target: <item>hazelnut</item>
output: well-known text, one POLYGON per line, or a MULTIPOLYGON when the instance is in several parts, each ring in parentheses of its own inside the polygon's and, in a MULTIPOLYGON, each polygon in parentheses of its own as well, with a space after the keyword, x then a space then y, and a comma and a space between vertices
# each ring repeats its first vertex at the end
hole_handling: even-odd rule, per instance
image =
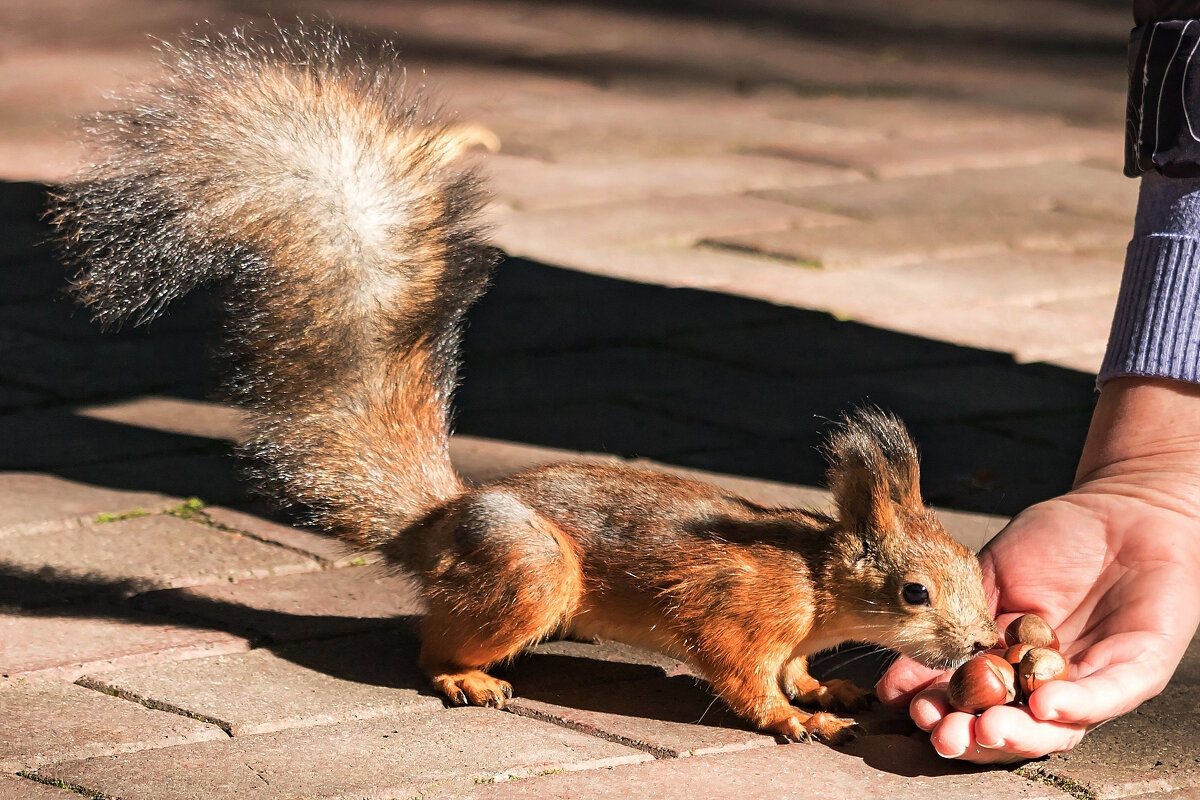
POLYGON ((1058 650, 1046 647, 1033 647, 1022 658, 1017 671, 1021 688, 1025 695, 1028 695, 1044 684, 1054 680, 1065 680, 1068 675, 1068 666, 1065 658, 1058 650))
POLYGON ((1016 695, 1014 670, 1008 662, 994 654, 986 654, 967 661, 954 672, 947 688, 948 699, 953 708, 970 713, 977 713, 989 707, 1013 701, 1016 695))
POLYGON ((1026 643, 1018 643, 1006 649, 1003 657, 1015 670, 1024 656, 1034 646, 1026 643))
POLYGON ((1006 643, 1010 646, 1021 644, 1028 644, 1038 647, 1051 647, 1057 649, 1060 645, 1059 639, 1051 626, 1040 617, 1034 614, 1025 614, 1013 620, 1008 626, 1005 633, 1006 643))

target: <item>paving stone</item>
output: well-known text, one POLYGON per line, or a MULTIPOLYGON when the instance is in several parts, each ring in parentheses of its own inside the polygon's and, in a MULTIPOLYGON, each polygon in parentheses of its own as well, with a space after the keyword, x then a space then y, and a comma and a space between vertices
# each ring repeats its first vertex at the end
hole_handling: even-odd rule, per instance
MULTIPOLYGON (((84 758, 169 746, 183 743, 228 738, 219 728, 187 717, 150 710, 140 705, 67 683, 46 682, 28 685, 0 684, 0 715, 5 721, 6 736, 0 738, 0 769, 6 771, 29 770, 52 761, 84 758)), ((0 778, 0 790, 8 786, 0 778)))
POLYGON ((219 403, 164 396, 143 396, 128 400, 81 408, 76 413, 84 417, 191 436, 236 441, 241 439, 245 430, 241 410, 219 403))
POLYGON ((693 674, 689 665, 664 654, 619 642, 606 640, 580 641, 565 639, 554 639, 537 644, 510 663, 496 668, 496 673, 516 682, 518 690, 528 686, 533 694, 576 688, 582 685, 596 685, 693 674))
POLYGON ((477 410, 463 403, 457 418, 457 429, 469 434, 518 442, 595 452, 666 459, 670 454, 735 446, 744 443, 744 436, 671 413, 630 407, 614 403, 593 402, 550 406, 531 405, 507 411, 477 410))
POLYGON ((869 223, 786 229, 762 228, 756 231, 729 235, 714 234, 703 237, 710 245, 738 249, 828 269, 879 268, 915 264, 934 259, 950 259, 997 255, 1013 249, 1062 249, 1120 243, 1128 240, 1128 227, 1055 211, 999 214, 988 217, 972 214, 935 214, 907 217, 889 217, 869 223))
POLYGON ((1129 225, 1136 207, 1138 184, 1113 171, 1080 164, 1053 162, 1045 164, 989 169, 962 169, 943 174, 812 187, 794 187, 755 191, 756 196, 865 220, 876 220, 886 217, 957 213, 989 218, 999 213, 1060 210, 1106 219, 1129 225))
POLYGON ((935 507, 935 512, 943 526, 954 538, 973 551, 978 551, 1007 525, 1010 518, 1001 514, 961 510, 944 507, 935 507))
MULTIPOLYGON (((780 91, 774 95, 773 114, 789 119, 800 119, 816 124, 859 131, 870 131, 880 138, 895 139, 912 139, 930 136, 930 129, 935 125, 939 136, 983 135, 1003 126, 1051 119, 1051 115, 1034 115, 1004 107, 960 101, 954 98, 922 94, 912 94, 905 96, 859 96, 839 94, 829 94, 822 96, 805 96, 780 91)), ((771 102, 769 86, 756 94, 765 102, 771 102)))
MULTIPOLYGON (((913 435, 922 447, 922 484, 928 501, 961 509, 1007 514, 1015 514, 1033 504, 1066 492, 1071 488, 1082 443, 1081 438, 1072 446, 1060 439, 1055 448, 996 435, 980 426, 955 423, 937 424, 912 424, 913 435)), ((979 539, 994 531, 989 524, 980 526, 979 539)))
POLYGON ((654 347, 611 347, 561 354, 523 355, 475 361, 464 372, 458 402, 465 408, 496 410, 533 404, 552 405, 639 397, 648 394, 686 390, 712 382, 741 385, 753 378, 753 374, 732 365, 720 364, 654 347))
MULTIPOLYGON (((465 344, 468 366, 480 356, 515 352, 532 353, 574 352, 608 347, 645 345, 682 334, 713 330, 737 329, 787 319, 791 311, 753 300, 700 291, 646 285, 537 264, 523 259, 509 258, 498 267, 494 286, 471 312, 465 344)), ((681 259, 693 252, 684 250, 681 259)))
POLYGON ((831 505, 830 496, 826 491, 807 486, 756 479, 740 475, 713 472, 657 462, 645 459, 635 459, 630 463, 634 466, 650 469, 715 484, 726 489, 763 504, 799 507, 823 507, 831 505))
MULTIPOLYGON (((961 347, 1012 353, 1019 362, 1053 361, 1080 353, 1104 352, 1112 310, 1097 315, 1098 302, 1079 298, 1091 311, 1066 313, 1037 306, 946 301, 939 292, 918 288, 900 278, 905 268, 822 270, 798 268, 761 259, 742 258, 747 265, 736 277, 702 276, 703 280, 713 279, 712 288, 781 304, 828 311, 838 320, 853 321, 888 331, 955 343, 961 347)), ((644 279, 665 279, 687 260, 681 250, 664 263, 662 271, 640 277, 644 279)), ((1085 284, 1072 291, 1093 291, 1085 284)), ((995 255, 999 263, 1007 256, 995 255)), ((972 258, 967 263, 977 263, 980 259, 972 258)))
POLYGON ((18 412, 0 416, 0 438, 8 445, 0 455, 0 470, 46 470, 75 465, 104 463, 133 458, 183 453, 210 453, 223 446, 203 438, 178 435, 82 417, 61 408, 18 412))
POLYGON ((1061 351, 1056 350, 1053 354, 1048 354, 1042 359, 1047 363, 1076 370, 1085 373, 1093 375, 1097 374, 1101 368, 1106 349, 1105 345, 1098 341, 1075 350, 1061 351))
POLYGON ((203 339, 194 335, 165 335, 139 330, 124 336, 104 337, 83 341, 62 340, 20 330, 0 329, 0 343, 5 357, 0 363, 0 379, 47 392, 67 400, 103 399, 121 394, 170 391, 205 380, 215 384, 210 375, 212 368, 203 339))
POLYGON ((667 759, 612 770, 553 775, 476 787, 440 787, 424 796, 441 800, 453 798, 560 798, 597 797, 660 798, 664 800, 691 800, 695 798, 772 798, 802 795, 813 800, 843 800, 848 797, 905 798, 909 800, 936 800, 950 797, 960 800, 990 800, 995 797, 1055 800, 1064 800, 1069 796, 1050 787, 1024 780, 1002 769, 984 770, 937 758, 925 737, 921 740, 893 735, 866 738, 842 750, 816 745, 787 745, 681 759, 667 759))
POLYGON ((204 525, 165 515, 149 515, 30 536, 10 536, 0 540, 0 558, 8 567, 68 583, 101 587, 109 584, 117 594, 151 589, 225 582, 319 569, 317 562, 298 553, 204 525))
MULTIPOLYGON (((216 329, 221 313, 220 303, 215 291, 202 287, 172 302, 167 312, 155 319, 151 328, 135 326, 107 331, 94 322, 86 311, 75 304, 66 291, 70 277, 64 266, 53 264, 45 268, 48 273, 46 290, 40 295, 24 298, 27 302, 16 302, 0 305, 0 326, 36 335, 55 343, 61 343, 73 347, 88 343, 97 345, 111 342, 144 343, 147 338, 182 335, 193 337, 199 345, 207 334, 216 329)), ((48 240, 52 234, 47 227, 44 235, 48 240)))
POLYGON ((804 438, 827 425, 830 418, 851 406, 873 403, 890 410, 909 423, 1056 410, 1090 409, 1093 399, 1091 381, 1085 378, 1075 384, 1013 365, 967 363, 915 367, 898 371, 832 375, 811 381, 762 375, 737 383, 715 382, 708 386, 694 386, 689 393, 671 392, 645 395, 641 400, 647 406, 661 408, 664 412, 708 421, 758 436, 763 440, 804 438))
POLYGON ((43 767, 38 774, 93 791, 119 796, 127 800, 222 800, 226 798, 385 798, 418 796, 434 786, 466 788, 511 776, 522 777, 548 772, 594 769, 649 760, 651 756, 607 741, 491 709, 465 708, 424 713, 411 712, 389 719, 360 721, 183 746, 164 750, 65 762, 43 767))
POLYGON ((932 308, 898 305, 888 309, 878 309, 855 317, 866 323, 897 329, 932 338, 949 339, 965 345, 993 349, 1011 353, 1015 361, 1022 364, 1038 362, 1057 362, 1060 357, 1067 358, 1081 352, 1104 352, 1111 323, 1111 314, 1102 317, 1066 314, 1038 307, 1000 306, 947 306, 934 313, 932 308))
POLYGON ((1030 124, 1021 123, 997 126, 986 135, 927 135, 867 142, 798 143, 782 148, 772 148, 765 151, 775 155, 786 154, 794 158, 859 170, 877 178, 891 178, 962 170, 1025 165, 1056 161, 1080 162, 1092 158, 1109 156, 1121 148, 1121 132, 1068 127, 1039 122, 1030 124))
POLYGON ((211 722, 236 737, 281 730, 384 717, 393 718, 418 709, 441 709, 443 704, 417 666, 417 642, 414 636, 392 631, 380 634, 345 637, 166 664, 81 677, 79 684, 158 708, 211 722))
POLYGON ((0 476, 0 536, 16 533, 33 533, 66 528, 92 522, 99 513, 120 514, 138 510, 154 512, 178 506, 181 499, 143 492, 128 492, 87 485, 47 475, 24 473, 5 473, 0 476))
POLYGON ((730 154, 724 155, 667 157, 652 159, 604 159, 591 164, 576 162, 550 164, 534 159, 494 155, 485 160, 485 168, 501 201, 519 210, 591 205, 600 203, 693 195, 737 194, 786 186, 809 186, 859 181, 863 178, 855 172, 785 159, 730 154))
POLYGON ((417 587, 409 578, 387 574, 381 567, 368 565, 226 583, 219 583, 145 593, 131 601, 139 608, 174 619, 192 620, 225 630, 235 631, 272 642, 285 642, 326 637, 407 624, 407 616, 422 613, 423 607, 417 587))
POLYGON ((610 684, 600 689, 592 687, 520 695, 510 702, 509 709, 517 714, 543 720, 646 751, 661 759, 776 745, 775 737, 755 732, 693 679, 681 676, 610 684))
POLYGON ((47 395, 26 390, 0 386, 0 411, 20 410, 46 404, 51 399, 47 395))
MULTIPOLYGON (((16 247, 13 252, 5 255, 0 261, 0 296, 4 303, 15 303, 42 300, 56 295, 63 288, 63 274, 61 268, 51 261, 48 253, 16 247)), ((0 200, 4 196, 0 192, 0 200)))
POLYGON ((701 238, 719 239, 757 232, 844 226, 848 219, 795 206, 745 196, 728 195, 677 197, 583 206, 576 208, 497 214, 494 241, 507 251, 519 254, 527 251, 530 242, 541 242, 542 246, 562 244, 608 245, 651 241, 687 244, 701 238))
POLYGON ((693 86, 684 94, 644 84, 625 91, 606 91, 560 81, 552 94, 532 90, 525 76, 513 76, 482 104, 462 91, 463 83, 452 81, 445 91, 454 93, 455 107, 498 134, 505 154, 561 163, 665 157, 722 156, 755 148, 783 147, 796 142, 826 142, 844 139, 859 141, 878 139, 880 135, 869 129, 853 129, 769 116, 752 100, 693 86))
POLYGON ((1128 714, 1091 731, 1078 746, 1069 752, 1051 755, 1045 761, 1030 765, 1032 769, 1072 780, 1082 785, 1098 800, 1174 790, 1200 790, 1200 703, 1197 692, 1200 688, 1200 636, 1191 643, 1173 679, 1162 693, 1128 714))
POLYGON ((466 435, 454 435, 450 443, 450 454, 456 470, 466 478, 475 483, 485 483, 502 478, 523 470, 547 464, 571 461, 583 461, 591 463, 620 463, 622 459, 609 455, 535 446, 466 435))
POLYGON ((1075 453, 1081 448, 1091 422, 1092 404, 1090 403, 1075 410, 1062 412, 1049 411, 1018 415, 1002 416, 984 420, 976 420, 973 424, 980 428, 1018 441, 1055 449, 1068 454, 1075 453))
MULTIPOLYGON (((960 520, 951 514, 945 522, 963 542, 977 548, 1002 527, 1004 515, 1015 514, 1030 504, 1066 490, 1070 486, 1079 453, 1020 441, 965 424, 910 422, 909 426, 922 454, 922 487, 926 500, 933 504, 984 514, 983 518, 974 513, 960 520)), ((678 453, 672 460, 703 469, 757 476, 811 485, 822 485, 824 478, 824 462, 818 451, 819 437, 815 431, 792 430, 788 439, 766 438, 734 448, 678 453)))
MULTIPOLYGON (((4 223, 5 236, 0 243, 0 259, 25 261, 44 258, 48 253, 42 245, 44 228, 37 219, 46 205, 45 188, 35 183, 17 181, 6 182, 0 193, 0 218, 4 223)), ((43 265, 27 264, 22 265, 37 270, 43 265)), ((1 294, 5 301, 10 303, 13 298, 6 294, 1 294)))
POLYGON ((555 248, 560 263, 582 270, 652 282, 706 289, 764 300, 774 304, 826 311, 841 321, 855 321, 881 329, 987 350, 1012 353, 1021 362, 1051 361, 1076 368, 1078 354, 1090 355, 1104 350, 1112 313, 1100 317, 1063 313, 1038 307, 942 302, 938 295, 918 290, 893 276, 901 270, 862 269, 826 270, 803 268, 750 254, 734 255, 701 249, 555 248))
POLYGON ((67 610, 0 614, 0 688, 30 680, 72 681, 86 673, 242 651, 249 647, 245 639, 223 631, 195 625, 182 625, 154 616, 118 607, 78 605, 67 610))
POLYGON ((1118 295, 1115 289, 1111 292, 1100 294, 1090 294, 1077 297, 1065 296, 1039 303, 1039 308, 1045 311, 1072 316, 1078 318, 1087 318, 1099 320, 1103 320, 1111 317, 1116 307, 1118 295))
POLYGON ((685 352, 751 367, 757 371, 802 376, 963 363, 1000 362, 1006 360, 1003 356, 926 338, 913 336, 838 319, 826 313, 795 310, 787 321, 735 330, 710 330, 671 337, 671 343, 685 352))
POLYGON ((926 295, 931 301, 947 305, 969 304, 978 305, 1038 305, 1044 309, 1081 316, 1094 315, 1100 302, 1107 305, 1107 314, 1101 312, 1098 316, 1110 316, 1121 280, 1122 264, 1059 253, 1009 253, 962 261, 942 261, 897 268, 881 279, 907 283, 912 290, 926 295))
POLYGON ((0 774, 0 795, 11 800, 78 800, 79 795, 69 790, 45 784, 15 775, 0 774))
MULTIPOLYGON (((810 486, 781 483, 695 469, 689 469, 643 460, 634 460, 635 465, 714 483, 763 504, 831 510, 832 500, 827 490, 810 486)), ((952 536, 973 550, 978 550, 1007 524, 1009 517, 992 514, 959 511, 949 508, 935 508, 938 518, 952 536)), ((811 449, 789 444, 787 448, 792 456, 790 463, 794 464, 797 455, 811 449)), ((823 476, 814 472, 815 482, 823 483, 823 476)))
MULTIPOLYGON (((572 241, 529 238, 518 242, 510 242, 507 253, 553 263, 576 271, 639 283, 658 284, 672 288, 715 290, 724 294, 775 301, 780 296, 788 297, 785 305, 813 307, 787 284, 797 274, 797 263, 769 258, 761 253, 709 246, 683 246, 687 243, 642 243, 612 246, 582 244, 572 241)), ((801 271, 820 272, 815 269, 801 271)))
POLYGON ((237 460, 224 444, 201 445, 208 452, 188 452, 129 457, 85 463, 59 465, 53 468, 57 474, 70 479, 186 497, 199 497, 207 504, 241 505, 247 503, 253 487, 240 472, 237 460))
POLYGON ((376 561, 379 557, 373 553, 358 553, 331 536, 322 535, 314 531, 279 523, 258 515, 227 508, 207 506, 204 511, 208 519, 222 528, 234 531, 262 541, 276 544, 312 557, 328 566, 338 567, 376 561))

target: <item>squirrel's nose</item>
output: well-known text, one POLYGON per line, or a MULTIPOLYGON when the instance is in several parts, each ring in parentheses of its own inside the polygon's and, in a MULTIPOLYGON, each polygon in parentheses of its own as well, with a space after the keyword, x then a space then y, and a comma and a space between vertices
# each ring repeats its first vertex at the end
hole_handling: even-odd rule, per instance
POLYGON ((987 644, 981 641, 976 641, 972 647, 973 654, 977 655, 986 651, 990 649, 990 645, 987 644))

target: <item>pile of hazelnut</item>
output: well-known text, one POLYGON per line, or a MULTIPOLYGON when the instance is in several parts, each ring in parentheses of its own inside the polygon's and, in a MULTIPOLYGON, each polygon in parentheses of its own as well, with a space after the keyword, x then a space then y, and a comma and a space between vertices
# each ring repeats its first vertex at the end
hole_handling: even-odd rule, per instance
POLYGON ((989 707, 1026 699, 1035 690, 1049 681, 1066 679, 1068 674, 1067 660, 1058 649, 1060 645, 1057 635, 1048 623, 1035 614, 1026 614, 1012 621, 1005 631, 1006 651, 1003 656, 988 654, 978 656, 966 662, 954 672, 947 687, 948 700, 955 709, 970 713, 979 713, 989 707))

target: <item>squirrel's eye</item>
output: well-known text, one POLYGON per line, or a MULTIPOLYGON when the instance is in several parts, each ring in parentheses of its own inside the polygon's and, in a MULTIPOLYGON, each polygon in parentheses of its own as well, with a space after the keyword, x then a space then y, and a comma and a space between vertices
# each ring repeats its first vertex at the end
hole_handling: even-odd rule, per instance
POLYGON ((930 601, 929 593, 927 589, 924 585, 917 583, 907 583, 903 586, 902 593, 902 597, 905 603, 912 605, 928 605, 930 601))

